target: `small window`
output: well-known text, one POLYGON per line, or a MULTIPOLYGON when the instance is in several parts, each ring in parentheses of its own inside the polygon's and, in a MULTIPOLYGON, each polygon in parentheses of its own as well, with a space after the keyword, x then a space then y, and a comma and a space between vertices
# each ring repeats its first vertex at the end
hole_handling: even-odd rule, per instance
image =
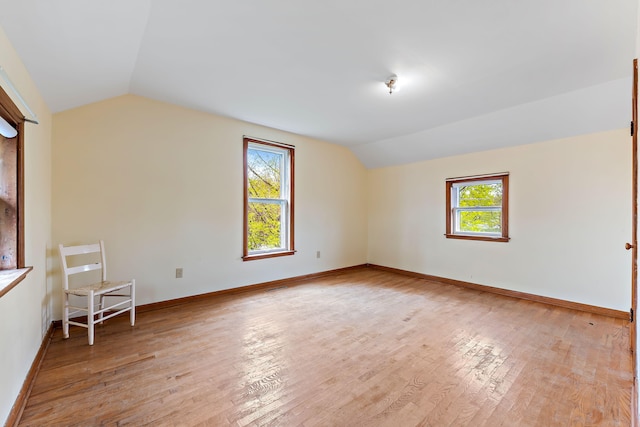
POLYGON ((282 144, 257 140, 244 137, 244 254, 243 259, 248 260, 287 255, 292 255, 294 251, 293 226, 294 221, 293 196, 294 147, 282 144))
POLYGON ((446 238, 508 242, 508 173, 475 177, 453 178, 446 181, 447 218, 446 231, 446 238))

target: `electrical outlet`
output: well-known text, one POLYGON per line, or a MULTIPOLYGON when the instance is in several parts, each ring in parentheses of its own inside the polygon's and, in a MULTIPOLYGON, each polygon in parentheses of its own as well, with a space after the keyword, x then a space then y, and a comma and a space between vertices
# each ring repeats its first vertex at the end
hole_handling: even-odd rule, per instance
POLYGON ((176 273, 175 277, 178 278, 183 278, 183 268, 176 268, 176 273))
POLYGON ((319 258, 321 257, 321 253, 322 252, 318 251, 316 253, 316 258, 320 259, 319 258))

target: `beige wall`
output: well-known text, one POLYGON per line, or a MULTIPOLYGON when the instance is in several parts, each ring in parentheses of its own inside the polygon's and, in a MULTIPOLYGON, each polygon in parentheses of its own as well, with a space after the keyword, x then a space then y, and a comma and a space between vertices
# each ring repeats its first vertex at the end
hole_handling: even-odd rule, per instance
POLYGON ((609 308, 627 311, 630 306, 630 278, 631 258, 624 245, 631 237, 631 141, 626 129, 428 161, 402 166, 369 170, 369 234, 368 259, 370 263, 609 308), (510 243, 457 240, 445 238, 445 178, 510 171, 510 243))
MULTIPOLYGON (((127 95, 56 114, 53 120, 53 242, 68 244, 104 238, 110 277, 136 277, 138 305, 366 263, 366 170, 349 150, 343 147, 239 121, 199 112, 131 95, 127 95), (242 262, 242 135, 269 139, 295 145, 295 232, 297 253, 293 256, 242 262), (175 279, 176 267, 184 267, 184 279, 175 279), (322 258, 315 258, 319 249, 322 258)), ((60 293, 55 291, 54 318, 61 318, 60 293)))
POLYGON ((51 226, 51 115, 48 109, 19 58, 0 27, 0 64, 6 71, 40 121, 39 125, 25 124, 25 252, 26 264, 34 267, 33 271, 19 284, 0 299, 0 425, 4 424, 51 321, 50 282, 48 272, 51 226))

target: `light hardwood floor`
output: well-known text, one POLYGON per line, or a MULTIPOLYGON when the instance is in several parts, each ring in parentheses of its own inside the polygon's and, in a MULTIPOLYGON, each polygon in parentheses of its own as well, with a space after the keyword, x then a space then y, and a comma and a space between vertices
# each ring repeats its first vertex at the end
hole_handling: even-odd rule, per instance
POLYGON ((71 338, 63 341, 60 330, 56 330, 19 425, 30 426, 202 425, 345 426, 509 426, 630 425, 630 401, 632 370, 627 321, 604 317, 365 268, 274 290, 215 297, 139 314, 135 328, 128 326, 128 316, 111 320, 97 328, 94 347, 87 346, 86 330, 71 328, 71 338))

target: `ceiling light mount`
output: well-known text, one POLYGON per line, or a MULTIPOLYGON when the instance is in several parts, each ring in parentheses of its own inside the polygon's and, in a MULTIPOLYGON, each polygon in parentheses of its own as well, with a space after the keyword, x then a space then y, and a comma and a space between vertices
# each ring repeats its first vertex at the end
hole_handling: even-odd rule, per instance
POLYGON ((385 82, 385 84, 389 90, 389 94, 392 94, 394 89, 396 89, 397 82, 398 80, 398 76, 394 74, 387 78, 385 82))

